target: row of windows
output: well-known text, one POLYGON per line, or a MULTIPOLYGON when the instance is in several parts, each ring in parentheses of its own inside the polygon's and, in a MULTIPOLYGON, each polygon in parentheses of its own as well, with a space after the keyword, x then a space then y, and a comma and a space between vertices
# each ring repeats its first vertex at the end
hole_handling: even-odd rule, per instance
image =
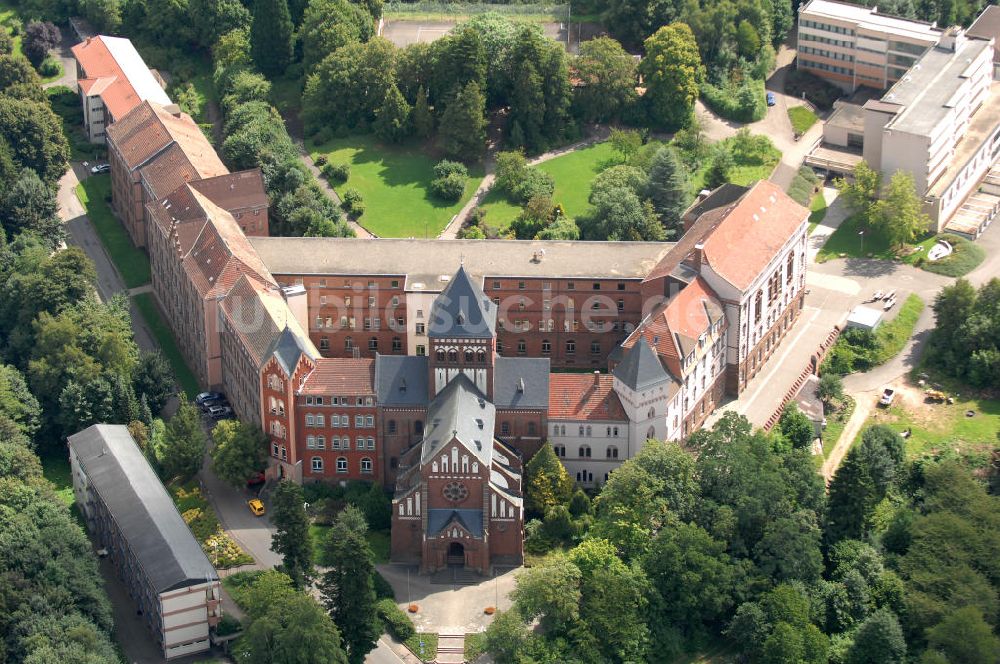
MULTIPOLYGON (((337 450, 351 450, 351 440, 349 436, 340 437, 334 435, 330 440, 330 449, 337 450)), ((307 438, 307 449, 326 449, 326 437, 309 435, 307 438)), ((357 437, 355 442, 357 450, 375 450, 375 439, 372 437, 357 437)))
MULTIPOLYGON (((486 362, 487 356, 485 350, 474 351, 467 348, 464 352, 464 363, 472 363, 474 362, 482 364, 486 362)), ((436 360, 443 363, 447 357, 448 362, 457 364, 459 355, 458 351, 453 349, 446 351, 439 348, 436 352, 436 360)))
MULTIPOLYGON (((308 427, 326 427, 326 422, 324 414, 305 414, 305 425, 308 427)), ((350 416, 345 414, 341 415, 330 415, 330 427, 350 427, 350 416)), ((374 417, 370 415, 367 416, 359 415, 354 416, 354 426, 359 428, 363 427, 374 428, 374 417)))
MULTIPOLYGON (((509 422, 501 422, 500 435, 505 436, 511 436, 511 427, 509 422)), ((527 424, 527 436, 533 436, 537 435, 536 423, 530 420, 527 424)))
MULTIPOLYGON (((397 434, 397 424, 395 420, 388 420, 387 425, 387 434, 397 434)), ((413 422, 414 433, 417 435, 422 435, 423 431, 423 424, 421 420, 417 420, 413 422)))
MULTIPOLYGON (((578 458, 592 458, 592 451, 590 445, 581 445, 578 449, 578 458)), ((611 445, 606 448, 606 458, 610 460, 617 459, 619 458, 619 451, 617 446, 611 445)), ((562 458, 566 458, 566 449, 564 445, 559 444, 554 446, 554 451, 557 457, 562 458)))
MULTIPOLYGON (((502 287, 502 282, 499 280, 493 280, 491 285, 493 290, 500 290, 502 287)), ((526 290, 526 281, 518 281, 517 290, 526 290)), ((592 282, 592 290, 601 290, 602 286, 601 282, 592 282)), ((616 286, 617 290, 622 291, 626 289, 624 282, 618 282, 616 286)), ((572 282, 566 284, 567 290, 576 290, 576 284, 572 282)), ((553 285, 549 282, 545 282, 543 285, 543 290, 551 290, 553 285)))
MULTIPOLYGON (((400 337, 393 337, 391 343, 392 352, 397 353, 402 352, 402 341, 400 337)), ((344 350, 349 352, 354 350, 356 347, 353 337, 348 336, 344 338, 344 350)), ((379 351, 379 342, 377 337, 370 337, 368 341, 368 349, 371 351, 379 351)), ((329 338, 324 336, 320 338, 319 346, 320 350, 329 350, 329 338)))
POLYGON ((852 61, 855 59, 852 55, 824 50, 806 46, 799 46, 799 52, 802 53, 817 55, 837 60, 852 61))
MULTIPOLYGON (((592 426, 588 425, 579 425, 578 430, 578 436, 592 436, 592 426)), ((606 437, 615 437, 619 436, 619 427, 615 426, 606 426, 606 437)), ((553 425, 553 435, 557 435, 566 436, 566 425, 553 425)))
POLYGON ((904 42, 890 41, 889 44, 889 50, 901 52, 919 56, 926 52, 928 48, 926 45, 914 44, 904 42))
MULTIPOLYGON (((334 396, 329 399, 329 405, 335 405, 348 406, 352 405, 359 406, 374 406, 374 397, 370 396, 366 397, 342 397, 334 396)), ((326 402, 324 396, 306 396, 306 405, 324 405, 326 402)))
MULTIPOLYGON (((586 322, 584 326, 588 332, 603 332, 610 328, 613 331, 625 330, 629 332, 632 324, 616 320, 610 321, 599 320, 586 322)), ((532 331, 532 322, 527 319, 517 319, 510 321, 513 332, 527 332, 532 331)), ((553 331, 555 320, 551 318, 545 318, 538 322, 537 331, 553 331)), ((566 319, 563 326, 565 332, 578 332, 580 321, 566 319)), ((502 318, 498 322, 498 327, 502 330, 507 330, 508 321, 502 318)))
POLYGON ((852 74, 852 70, 847 68, 809 60, 800 57, 799 61, 801 65, 811 68, 847 75, 852 74))
MULTIPOLYGON (((353 282, 348 279, 344 279, 342 288, 351 289, 361 289, 360 283, 353 282)), ((321 278, 315 286, 319 288, 336 288, 336 286, 329 286, 326 278, 321 278)), ((375 281, 367 281, 367 289, 376 289, 378 287, 375 281)), ((400 280, 391 280, 391 288, 396 289, 400 288, 400 280)), ((298 278, 293 282, 297 285, 304 285, 303 278, 298 278)), ((282 287, 288 284, 281 282, 282 287)))
POLYGON ((812 41, 842 47, 853 47, 853 42, 849 41, 830 38, 818 36, 807 33, 801 33, 798 37, 799 41, 812 41))
MULTIPOLYGON (((324 460, 320 457, 311 457, 311 469, 313 473, 321 473, 325 472, 324 467, 324 460)), ((367 474, 372 473, 373 469, 373 463, 371 458, 365 457, 360 460, 360 472, 367 474)), ((336 473, 345 473, 349 472, 348 467, 348 459, 339 456, 336 460, 336 473)))
POLYGON ((852 29, 840 26, 822 23, 806 19, 800 19, 799 24, 803 27, 812 28, 838 34, 843 34, 853 36, 856 32, 852 29))

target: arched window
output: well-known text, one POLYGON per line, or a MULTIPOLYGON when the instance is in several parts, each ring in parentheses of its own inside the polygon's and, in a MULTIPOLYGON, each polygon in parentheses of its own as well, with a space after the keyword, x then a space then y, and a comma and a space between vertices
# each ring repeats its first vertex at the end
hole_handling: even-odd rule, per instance
POLYGON ((586 435, 587 437, 591 437, 592 433, 592 428, 589 424, 587 427, 586 425, 586 435))
POLYGON ((361 459, 361 473, 371 473, 373 465, 371 458, 366 457, 361 459))
POLYGON ((337 473, 346 473, 348 470, 348 463, 346 457, 338 457, 336 462, 337 466, 337 473))
POLYGON ((486 355, 485 351, 480 350, 477 354, 477 362, 481 363, 485 363, 486 361, 486 355))
POLYGON ((474 353, 471 349, 467 349, 464 354, 465 362, 468 363, 473 363, 474 353))
POLYGON ((445 359, 445 353, 444 351, 440 349, 436 351, 436 360, 442 363, 445 359))
POLYGON ((378 351, 378 341, 377 337, 370 337, 368 345, 369 350, 374 351, 378 351))
POLYGON ((649 410, 647 415, 647 419, 652 419, 655 415, 655 407, 651 407, 649 410))
POLYGON ((579 448, 579 457, 584 458, 591 458, 591 449, 589 445, 581 445, 579 448))
POLYGON ((314 426, 314 416, 311 414, 307 414, 305 417, 305 422, 306 426, 314 426))
POLYGON ((561 458, 565 457, 565 445, 556 445, 553 448, 556 456, 561 458))
POLYGON ((311 466, 312 472, 317 473, 322 473, 324 469, 323 459, 320 457, 311 457, 311 466))
POLYGON ((319 427, 321 427, 325 426, 325 416, 321 414, 317 414, 315 417, 315 425, 319 427))
POLYGON ((619 452, 617 446, 612 445, 607 447, 606 454, 607 459, 618 459, 619 452))
POLYGON ((351 336, 347 336, 344 340, 344 348, 348 351, 352 350, 354 346, 353 342, 353 338, 351 336))
POLYGON ((544 354, 551 354, 551 342, 547 339, 543 339, 541 346, 541 352, 544 354))
POLYGON ((310 435, 308 436, 307 437, 307 449, 315 449, 316 444, 316 440, 314 436, 310 435))
POLYGON ((448 353, 448 361, 453 363, 457 362, 458 358, 458 354, 456 350, 449 350, 448 353))
POLYGON ((647 440, 655 438, 655 427, 650 427, 647 432, 647 437, 646 435, 647 440))

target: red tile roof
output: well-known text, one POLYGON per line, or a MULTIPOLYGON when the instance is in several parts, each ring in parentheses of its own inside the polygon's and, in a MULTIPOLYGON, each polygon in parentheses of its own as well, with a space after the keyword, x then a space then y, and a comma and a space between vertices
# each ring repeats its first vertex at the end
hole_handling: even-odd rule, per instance
POLYGON ((641 338, 645 338, 661 357, 665 358, 670 371, 680 378, 680 359, 697 349, 697 343, 701 334, 708 333, 715 322, 724 318, 724 310, 715 293, 703 278, 699 276, 686 286, 667 303, 650 314, 622 345, 629 349, 641 338))
POLYGON ((315 369, 306 378, 298 392, 305 395, 356 395, 365 396, 374 395, 375 367, 375 360, 368 358, 317 358, 315 369))
POLYGON ((736 204, 729 208, 724 216, 710 233, 704 243, 704 258, 715 272, 739 289, 745 290, 762 271, 807 219, 810 211, 791 199, 780 187, 764 179, 756 183, 736 204))
POLYGON ((143 101, 147 97, 151 95, 159 101, 169 101, 163 89, 149 88, 149 81, 144 81, 138 85, 142 90, 137 90, 105 40, 116 40, 126 48, 118 47, 119 55, 128 54, 141 61, 131 44, 118 38, 98 36, 86 40, 72 47, 73 54, 83 70, 84 76, 78 82, 87 96, 99 95, 108 111, 115 120, 120 119, 143 101))
POLYGON ((172 112, 162 105, 147 101, 140 104, 106 129, 107 139, 115 146, 130 170, 145 166, 173 142, 177 143, 183 152, 184 159, 188 161, 195 172, 202 178, 227 174, 228 171, 201 130, 191 117, 181 112, 172 112))
POLYGON ((549 419, 612 421, 623 421, 627 419, 619 398, 613 389, 614 379, 612 375, 602 374, 550 373, 549 386, 549 419))

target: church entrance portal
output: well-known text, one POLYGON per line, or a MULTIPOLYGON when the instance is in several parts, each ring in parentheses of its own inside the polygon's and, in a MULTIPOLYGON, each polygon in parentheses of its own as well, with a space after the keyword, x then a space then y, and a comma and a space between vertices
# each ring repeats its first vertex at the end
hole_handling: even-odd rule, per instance
POLYGON ((453 542, 449 544, 446 561, 449 566, 459 566, 464 567, 465 565, 464 545, 458 542, 453 542))

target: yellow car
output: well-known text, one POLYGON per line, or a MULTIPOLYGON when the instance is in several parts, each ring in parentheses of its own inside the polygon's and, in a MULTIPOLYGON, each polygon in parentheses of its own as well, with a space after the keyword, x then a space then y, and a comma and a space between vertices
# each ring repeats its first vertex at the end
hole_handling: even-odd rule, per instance
POLYGON ((259 516, 263 515, 265 512, 265 508, 261 500, 255 498, 248 501, 248 505, 250 510, 254 515, 259 516))

